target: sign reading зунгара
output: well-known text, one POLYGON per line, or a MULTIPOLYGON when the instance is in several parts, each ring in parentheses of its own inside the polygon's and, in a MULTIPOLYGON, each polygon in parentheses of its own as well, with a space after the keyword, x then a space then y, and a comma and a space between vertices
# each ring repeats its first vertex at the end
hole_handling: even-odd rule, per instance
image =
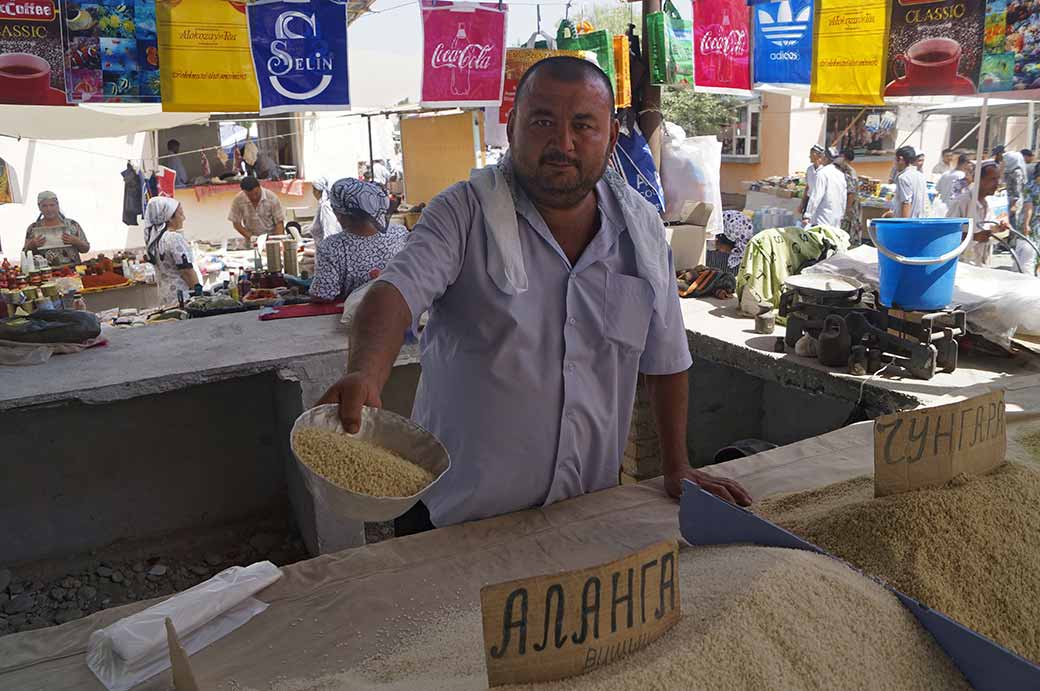
POLYGON ((261 114, 322 110, 341 110, 350 107, 347 59, 347 20, 345 3, 310 0, 262 0, 246 6, 253 60, 259 89, 261 114))
POLYGON ((676 541, 658 543, 617 561, 586 569, 513 581, 484 587, 481 592, 485 654, 489 686, 552 680, 586 673, 640 649, 658 638, 676 623, 681 615, 676 541))

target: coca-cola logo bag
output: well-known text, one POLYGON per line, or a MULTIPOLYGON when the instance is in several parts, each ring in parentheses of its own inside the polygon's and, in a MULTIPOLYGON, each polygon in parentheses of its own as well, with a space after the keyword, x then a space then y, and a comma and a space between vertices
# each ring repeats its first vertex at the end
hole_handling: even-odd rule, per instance
POLYGON ((695 83, 698 90, 720 93, 747 93, 751 87, 750 60, 751 53, 750 38, 750 15, 746 0, 697 0, 694 4, 694 47, 695 83))
POLYGON ((479 4, 446 2, 442 0, 422 0, 424 55, 421 95, 422 105, 435 107, 452 106, 482 107, 499 105, 502 98, 504 75, 507 7, 496 3, 479 4))

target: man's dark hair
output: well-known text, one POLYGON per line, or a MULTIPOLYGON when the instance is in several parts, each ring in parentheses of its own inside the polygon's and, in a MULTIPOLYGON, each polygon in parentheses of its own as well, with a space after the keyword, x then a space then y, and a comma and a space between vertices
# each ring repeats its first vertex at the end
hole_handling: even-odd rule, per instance
POLYGON ((947 148, 942 151, 942 155, 945 156, 948 154, 954 154, 955 150, 951 148, 947 148))
POLYGON ((180 148, 180 142, 175 139, 170 139, 167 143, 167 150, 170 151, 174 148, 180 148))
POLYGON ((1025 148, 1027 149, 1021 149, 1020 154, 1025 157, 1034 155, 1034 153, 1031 149, 1025 148))
POLYGON ((528 69, 521 78, 517 86, 513 108, 518 108, 522 99, 526 97, 529 89, 527 85, 530 79, 538 72, 545 72, 550 77, 556 80, 566 82, 574 82, 585 79, 596 79, 604 86, 610 98, 611 110, 611 115, 614 116, 614 91, 609 77, 596 64, 591 61, 571 56, 556 56, 541 60, 528 69))
POLYGON ((243 178, 240 184, 241 189, 248 192, 261 186, 256 177, 248 176, 243 178))
POLYGON ((1004 154, 1006 150, 1004 145, 998 145, 992 148, 991 155, 993 156, 1000 155, 1004 154))
POLYGON ((912 146, 906 146, 899 148, 896 152, 896 157, 904 162, 908 165, 913 165, 917 157, 917 154, 915 150, 912 146))
POLYGON ((957 166, 960 167, 970 162, 970 157, 966 154, 963 153, 958 156, 957 166))
POLYGON ((848 162, 853 162, 856 157, 855 151, 851 148, 847 148, 842 151, 842 157, 848 162))

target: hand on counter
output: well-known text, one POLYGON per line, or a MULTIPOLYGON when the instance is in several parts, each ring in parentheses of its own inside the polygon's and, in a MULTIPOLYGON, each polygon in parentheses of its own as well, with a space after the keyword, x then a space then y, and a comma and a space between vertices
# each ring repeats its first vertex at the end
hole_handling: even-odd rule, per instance
POLYGON ((360 430, 361 416, 361 409, 363 405, 377 408, 381 408, 380 389, 369 377, 359 372, 353 372, 344 376, 338 381, 323 395, 317 404, 337 404, 339 408, 339 415, 344 428, 349 434, 355 434, 360 430))
POLYGON ((745 507, 751 505, 752 499, 739 483, 731 479, 709 475, 708 473, 689 467, 685 467, 671 472, 666 472, 664 476, 665 488, 668 494, 676 499, 680 498, 682 491, 682 480, 690 480, 712 494, 734 505, 745 507))

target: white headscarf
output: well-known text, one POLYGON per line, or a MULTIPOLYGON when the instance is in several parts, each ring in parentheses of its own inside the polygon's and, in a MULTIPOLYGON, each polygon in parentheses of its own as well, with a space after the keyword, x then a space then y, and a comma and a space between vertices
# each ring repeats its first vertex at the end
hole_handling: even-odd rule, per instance
POLYGON ((145 229, 144 234, 145 242, 149 253, 155 254, 153 243, 157 241, 162 230, 166 228, 169 221, 180 207, 180 203, 173 198, 161 196, 150 198, 144 214, 145 229))

